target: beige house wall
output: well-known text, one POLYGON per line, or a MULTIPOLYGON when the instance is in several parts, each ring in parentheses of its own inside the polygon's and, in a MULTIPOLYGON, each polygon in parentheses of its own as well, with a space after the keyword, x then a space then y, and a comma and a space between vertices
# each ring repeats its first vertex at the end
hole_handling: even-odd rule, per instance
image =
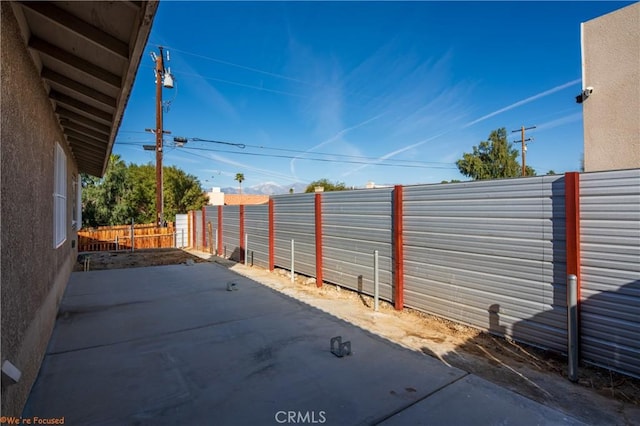
POLYGON ((213 205, 215 206, 220 205, 224 205, 225 198, 225 194, 221 192, 219 188, 216 188, 210 192, 207 193, 208 199, 208 205, 213 205))
POLYGON ((251 194, 224 194, 224 205, 248 205, 265 204, 269 202, 269 195, 251 194))
POLYGON ((2 386, 1 411, 3 416, 20 416, 28 394, 35 380, 51 334, 60 301, 77 255, 76 232, 71 225, 73 201, 72 178, 78 176, 77 167, 56 120, 42 82, 20 35, 16 19, 9 2, 1 2, 1 103, 0 176, 1 192, 0 217, 1 261, 1 362, 8 360, 23 373, 17 384, 9 384, 3 377, 2 386), (56 142, 63 146, 67 155, 67 239, 58 249, 54 248, 53 231, 54 154, 56 142))
POLYGON ((584 159, 585 171, 594 171, 636 168, 640 167, 640 3, 636 3, 582 24, 582 31, 583 88, 593 87, 593 93, 583 101, 584 135, 584 159))

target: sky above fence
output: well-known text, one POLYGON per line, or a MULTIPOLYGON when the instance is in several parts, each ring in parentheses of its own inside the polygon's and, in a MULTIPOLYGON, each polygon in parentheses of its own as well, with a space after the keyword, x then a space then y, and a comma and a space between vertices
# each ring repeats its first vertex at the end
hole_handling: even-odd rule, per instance
MULTIPOLYGON (((235 173, 244 173, 246 187, 272 182, 288 187, 297 182, 305 183, 322 178, 343 181, 349 186, 364 186, 369 180, 382 184, 415 184, 462 178, 454 162, 501 126, 513 131, 523 126, 538 126, 526 135, 534 138, 527 149, 527 163, 543 174, 552 169, 557 172, 579 170, 583 148, 582 107, 574 101, 581 88, 580 24, 629 4, 616 2, 331 2, 274 3, 270 2, 161 2, 114 150, 128 162, 144 163, 155 162, 155 153, 141 149, 143 144, 154 144, 154 136, 143 129, 155 127, 155 88, 151 52, 164 45, 170 53, 169 69, 176 79, 175 88, 162 91, 165 102, 164 128, 173 133, 167 137, 164 161, 198 177, 204 186, 236 186, 235 173), (170 146, 174 136, 241 143, 245 148, 191 140, 183 147, 170 146)), ((520 133, 509 133, 511 142, 520 141, 520 133)))

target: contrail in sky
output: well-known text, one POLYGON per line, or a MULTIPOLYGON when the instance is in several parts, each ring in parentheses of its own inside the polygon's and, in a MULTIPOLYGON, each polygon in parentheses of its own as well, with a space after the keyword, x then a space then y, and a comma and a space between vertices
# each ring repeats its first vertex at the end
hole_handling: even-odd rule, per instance
POLYGON ((269 176, 282 178, 291 180, 292 176, 252 166, 232 160, 216 154, 211 154, 212 158, 220 162, 250 170, 269 176))
POLYGON ((222 163, 227 164, 238 167, 244 170, 250 170, 265 176, 289 180, 294 180, 292 176, 256 167, 250 166, 244 163, 238 162, 217 154, 198 154, 188 151, 183 151, 181 152, 202 158, 206 158, 222 163))
POLYGON ((554 93, 581 82, 581 79, 577 79, 566 83, 532 96, 490 113, 473 121, 470 122, 462 127, 465 128, 487 119, 494 116, 518 107, 554 93))
POLYGON ((355 125, 341 130, 331 137, 313 147, 309 149, 304 153, 296 156, 296 158, 292 159, 290 163, 290 170, 292 174, 297 177, 295 170, 295 162, 298 158, 302 158, 305 154, 310 152, 336 140, 343 136, 345 134, 349 132, 365 125, 379 118, 386 113, 381 113, 364 121, 355 125))
MULTIPOLYGON (((581 79, 576 79, 542 92, 490 113, 466 124, 461 128, 466 128, 492 117, 523 105, 552 94, 581 82, 581 79)), ((378 163, 408 150, 415 148, 424 144, 454 130, 453 128, 431 137, 414 143, 386 154, 373 161, 369 164, 360 166, 343 174, 342 176, 347 176, 371 165, 378 163)))
POLYGON ((401 153, 414 148, 418 146, 422 145, 443 135, 450 132, 452 130, 447 130, 449 131, 442 132, 434 136, 427 138, 391 152, 384 155, 375 160, 372 160, 370 164, 366 164, 359 166, 352 170, 350 170, 342 175, 344 177, 356 172, 362 169, 371 165, 376 164, 395 156, 401 153))
POLYGON ((541 124, 537 125, 537 131, 544 130, 556 127, 569 123, 573 122, 578 121, 582 118, 582 112, 577 112, 548 122, 541 124))

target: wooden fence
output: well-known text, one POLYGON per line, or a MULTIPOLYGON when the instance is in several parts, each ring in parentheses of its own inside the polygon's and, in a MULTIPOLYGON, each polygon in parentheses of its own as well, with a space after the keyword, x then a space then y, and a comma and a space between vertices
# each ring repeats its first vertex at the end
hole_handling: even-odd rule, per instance
POLYGON ((175 227, 174 223, 168 223, 166 227, 158 227, 153 224, 139 224, 129 225, 109 226, 87 229, 83 229, 78 232, 78 249, 80 252, 87 251, 106 251, 129 250, 133 249, 158 248, 168 248, 175 247, 175 227))

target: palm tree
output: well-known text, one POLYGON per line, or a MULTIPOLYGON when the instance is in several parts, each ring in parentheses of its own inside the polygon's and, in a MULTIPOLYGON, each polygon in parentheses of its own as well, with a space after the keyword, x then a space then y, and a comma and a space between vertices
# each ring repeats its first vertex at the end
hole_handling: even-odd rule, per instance
POLYGON ((245 179, 244 174, 242 173, 236 173, 235 179, 234 180, 238 181, 239 185, 239 193, 242 194, 242 183, 245 179))

